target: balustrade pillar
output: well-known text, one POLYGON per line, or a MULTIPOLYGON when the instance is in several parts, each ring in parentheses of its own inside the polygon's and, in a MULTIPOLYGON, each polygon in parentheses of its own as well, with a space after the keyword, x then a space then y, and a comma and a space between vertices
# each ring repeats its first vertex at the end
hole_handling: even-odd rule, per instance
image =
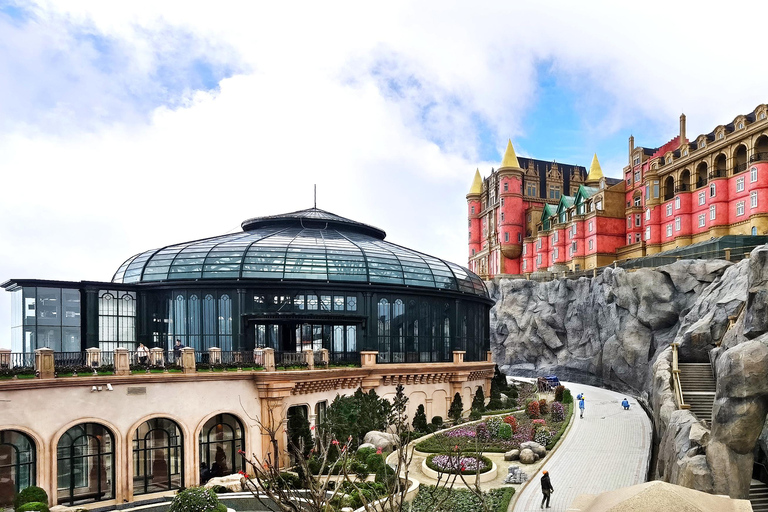
POLYGON ((91 368, 97 368, 101 366, 101 350, 98 348, 88 348, 85 350, 86 354, 86 365, 91 368))
POLYGON ((130 365, 129 352, 127 348, 123 347, 117 347, 114 351, 114 359, 115 375, 121 376, 130 374, 130 365))
POLYGON ((217 347, 212 347, 208 349, 209 355, 209 362, 211 365, 216 364, 221 364, 222 360, 222 352, 221 348, 217 347))
POLYGON ((185 347, 181 349, 181 364, 183 373, 194 373, 196 370, 195 352, 194 348, 190 347, 185 347))
POLYGON ((164 357, 164 352, 162 348, 158 347, 150 348, 150 364, 154 366, 163 367, 165 366, 164 357))
POLYGON ((273 372, 275 371, 275 362, 274 349, 270 348, 263 348, 263 364, 266 371, 273 372))
POLYGON ((464 362, 466 351, 453 351, 453 364, 463 364, 464 362))
POLYGON ((305 363, 306 363, 309 370, 313 370, 314 368, 314 351, 311 349, 306 349, 303 351, 304 357, 305 363))
POLYGON ((366 367, 373 367, 377 365, 377 361, 378 351, 360 351, 361 359, 361 366, 365 368, 366 367))
POLYGON ((35 370, 39 379, 50 379, 55 377, 55 370, 54 351, 49 348, 41 348, 35 350, 35 370))
POLYGON ((11 368, 11 349, 0 349, 0 368, 11 368))

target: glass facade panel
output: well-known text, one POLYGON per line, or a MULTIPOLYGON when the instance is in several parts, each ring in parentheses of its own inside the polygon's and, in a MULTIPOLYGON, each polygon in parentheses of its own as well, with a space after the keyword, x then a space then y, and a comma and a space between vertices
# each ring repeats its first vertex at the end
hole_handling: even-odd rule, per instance
POLYGON ((219 414, 208 420, 202 428, 199 439, 201 485, 211 478, 225 476, 245 470, 244 457, 237 452, 246 450, 243 438, 243 428, 239 419, 231 414, 219 414))
POLYGON ((181 430, 176 423, 169 419, 163 418, 154 418, 145 422, 134 432, 133 441, 133 471, 134 495, 138 495, 181 488, 184 484, 183 465, 183 442, 181 430))
POLYGON ((10 506, 13 501, 14 495, 25 488, 36 484, 36 452, 34 443, 31 438, 22 432, 11 430, 1 430, 0 435, 0 506, 10 506))

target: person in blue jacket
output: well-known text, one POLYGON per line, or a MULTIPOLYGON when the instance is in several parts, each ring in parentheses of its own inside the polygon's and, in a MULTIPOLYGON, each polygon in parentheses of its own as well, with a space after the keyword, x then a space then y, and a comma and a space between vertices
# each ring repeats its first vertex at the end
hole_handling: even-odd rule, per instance
POLYGON ((580 417, 580 418, 584 418, 583 417, 585 406, 585 397, 584 395, 580 393, 577 397, 579 401, 580 417))
POLYGON ((627 398, 623 398, 625 399, 621 402, 621 404, 624 409, 625 410, 629 410, 630 406, 629 402, 628 402, 627 398))

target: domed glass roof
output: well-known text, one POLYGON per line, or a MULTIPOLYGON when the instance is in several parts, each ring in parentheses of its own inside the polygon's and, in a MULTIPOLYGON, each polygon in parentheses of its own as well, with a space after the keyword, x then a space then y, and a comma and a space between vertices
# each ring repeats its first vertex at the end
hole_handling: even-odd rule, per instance
POLYGON ((315 208, 285 214, 249 219, 242 223, 243 232, 177 244, 141 253, 130 258, 122 264, 113 277, 112 282, 127 283, 209 279, 253 279, 304 280, 404 285, 451 290, 487 296, 485 286, 479 277, 461 266, 385 241, 385 231, 315 208))

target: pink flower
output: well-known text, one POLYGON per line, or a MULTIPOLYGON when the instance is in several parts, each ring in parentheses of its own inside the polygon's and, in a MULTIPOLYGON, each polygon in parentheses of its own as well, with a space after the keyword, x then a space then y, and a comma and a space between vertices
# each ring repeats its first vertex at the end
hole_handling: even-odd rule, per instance
POLYGON ((241 455, 245 455, 245 452, 242 450, 238 450, 238 452, 237 453, 241 455))
POLYGON ((382 453, 382 448, 378 448, 376 452, 377 455, 381 455, 382 453))
POLYGON ((315 430, 315 426, 313 424, 310 428, 311 430, 315 430))
POLYGON ((333 445, 338 445, 339 443, 339 441, 334 439, 332 442, 333 445))

